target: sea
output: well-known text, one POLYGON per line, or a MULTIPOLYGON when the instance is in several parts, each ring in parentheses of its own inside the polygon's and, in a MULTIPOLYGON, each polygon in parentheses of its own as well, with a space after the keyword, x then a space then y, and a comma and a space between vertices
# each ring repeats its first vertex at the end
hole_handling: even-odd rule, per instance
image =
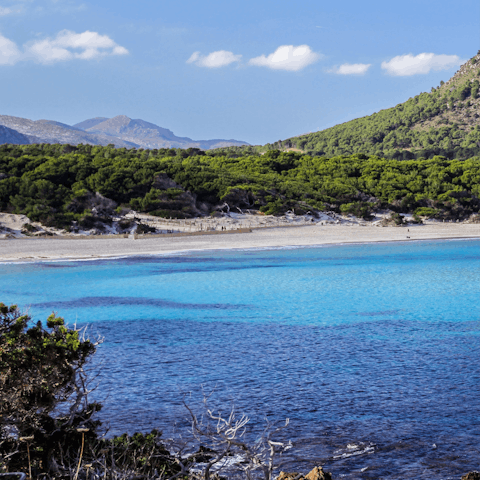
POLYGON ((90 396, 105 405, 99 416, 109 435, 161 429, 165 438, 187 434, 190 424, 184 402, 200 413, 205 394, 210 408, 227 416, 231 409, 248 416, 246 440, 254 442, 267 423, 280 424, 289 418, 289 425, 277 435, 292 446, 282 457, 284 471, 307 471, 320 464, 338 479, 458 479, 470 470, 480 470, 480 240, 456 240, 342 245, 299 248, 225 250, 78 261, 52 261, 0 264, 0 300, 28 311, 34 321, 44 320, 53 312, 79 327, 86 327, 90 339, 103 338, 90 367, 95 389, 90 396))

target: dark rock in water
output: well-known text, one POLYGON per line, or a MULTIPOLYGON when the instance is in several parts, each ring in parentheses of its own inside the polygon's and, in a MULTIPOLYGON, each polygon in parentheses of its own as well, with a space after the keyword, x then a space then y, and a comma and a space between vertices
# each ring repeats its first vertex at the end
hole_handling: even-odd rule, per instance
POLYGON ((480 472, 476 471, 472 471, 461 477, 461 480, 480 480, 480 472))
POLYGON ((199 450, 189 458, 195 462, 198 463, 206 463, 210 461, 216 453, 215 451, 207 447, 200 445, 199 450))
POLYGON ((304 476, 296 472, 291 473, 281 472, 277 479, 278 480, 332 480, 332 476, 331 473, 323 471, 323 467, 316 467, 304 476))

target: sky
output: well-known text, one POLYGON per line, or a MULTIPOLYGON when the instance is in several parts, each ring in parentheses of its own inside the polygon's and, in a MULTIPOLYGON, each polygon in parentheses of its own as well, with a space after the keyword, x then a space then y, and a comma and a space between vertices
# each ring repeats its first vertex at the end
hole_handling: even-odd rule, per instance
POLYGON ((27 118, 56 120, 71 125, 90 118, 123 115, 148 121, 193 139, 237 139, 253 144, 263 144, 322 129, 396 105, 449 79, 463 62, 475 55, 480 48, 480 2, 476 0, 404 0, 397 2, 370 0, 295 0, 135 0, 0 0, 0 114, 27 118))

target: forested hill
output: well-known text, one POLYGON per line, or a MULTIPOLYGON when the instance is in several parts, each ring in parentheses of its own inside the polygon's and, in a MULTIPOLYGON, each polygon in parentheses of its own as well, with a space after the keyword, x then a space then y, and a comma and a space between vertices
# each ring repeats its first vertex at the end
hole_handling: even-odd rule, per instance
POLYGON ((112 224, 113 218, 132 210, 162 217, 188 218, 216 214, 220 211, 259 210, 267 214, 282 214, 289 210, 299 214, 333 211, 368 218, 371 212, 385 209, 448 220, 465 219, 480 212, 480 157, 463 160, 451 160, 441 157, 403 161, 359 154, 345 157, 313 157, 305 154, 272 150, 262 155, 227 155, 214 151, 171 149, 145 150, 82 145, 76 146, 43 144, 39 145, 0 145, 0 211, 21 214, 46 225, 76 230, 85 230, 100 224, 112 224))
POLYGON ((303 135, 272 144, 267 144, 266 149, 281 149, 296 148, 311 154, 323 156, 348 155, 357 153, 374 154, 381 157, 403 159, 430 158, 436 155, 443 155, 449 158, 466 158, 480 154, 480 100, 479 91, 480 69, 480 50, 477 55, 464 64, 450 80, 426 93, 422 93, 396 106, 365 117, 350 121, 319 132, 303 135))

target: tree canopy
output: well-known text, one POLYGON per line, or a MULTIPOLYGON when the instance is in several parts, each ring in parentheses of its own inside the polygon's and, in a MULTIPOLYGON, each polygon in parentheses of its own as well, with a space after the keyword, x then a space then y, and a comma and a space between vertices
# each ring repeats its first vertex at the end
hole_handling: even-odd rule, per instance
POLYGON ((220 152, 204 152, 197 149, 183 150, 131 150, 83 145, 72 147, 64 154, 64 145, 30 145, 24 146, 2 145, 0 149, 0 207, 2 211, 27 215, 33 221, 39 221, 47 225, 71 228, 73 224, 86 225, 94 217, 107 218, 125 208, 160 216, 183 218, 209 214, 219 205, 226 203, 240 209, 256 209, 268 214, 282 214, 289 210, 299 213, 329 211, 348 213, 361 212, 362 217, 373 211, 386 208, 405 213, 428 208, 431 215, 446 219, 463 218, 480 210, 480 157, 474 157, 467 160, 451 159, 441 156, 430 159, 398 160, 360 154, 348 156, 317 157, 295 152, 269 151, 262 155, 239 156, 220 152))

